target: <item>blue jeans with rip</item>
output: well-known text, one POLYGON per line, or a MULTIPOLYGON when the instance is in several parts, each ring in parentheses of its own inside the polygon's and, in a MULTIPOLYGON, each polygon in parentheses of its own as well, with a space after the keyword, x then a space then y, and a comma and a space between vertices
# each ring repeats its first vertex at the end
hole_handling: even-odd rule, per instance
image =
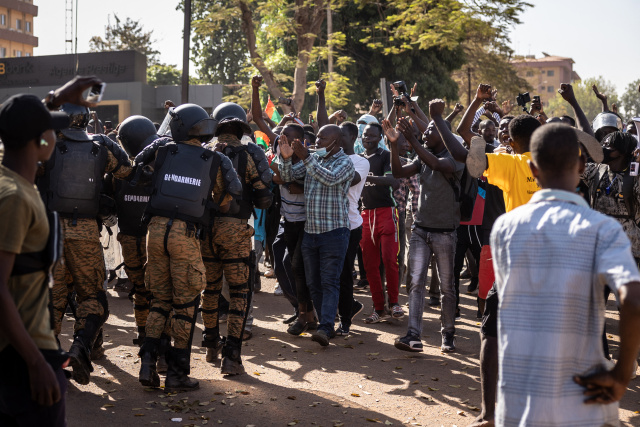
POLYGON ((304 232, 302 244, 302 252, 304 263, 306 280, 319 320, 318 330, 322 330, 330 336, 334 334, 334 321, 338 306, 340 286, 340 277, 349 241, 350 232, 348 228, 339 228, 325 233, 312 234, 304 232))
POLYGON ((453 274, 454 266, 454 259, 457 239, 455 231, 447 232, 438 232, 428 231, 416 226, 413 230, 410 241, 409 258, 409 264, 410 268, 408 281, 409 309, 408 332, 415 335, 420 336, 422 331, 422 318, 424 310, 425 295, 426 291, 425 287, 428 271, 432 256, 435 256, 440 285, 441 311, 441 334, 455 333, 455 319, 456 299, 453 274))

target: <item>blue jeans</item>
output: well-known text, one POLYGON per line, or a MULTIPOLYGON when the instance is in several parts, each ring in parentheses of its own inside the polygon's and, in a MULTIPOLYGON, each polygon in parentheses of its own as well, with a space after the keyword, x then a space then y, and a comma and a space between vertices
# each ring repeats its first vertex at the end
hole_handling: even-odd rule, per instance
POLYGON ((340 284, 340 277, 349 241, 350 233, 349 228, 339 228, 328 232, 316 234, 304 233, 302 244, 302 250, 307 284, 310 291, 312 300, 319 318, 319 324, 318 329, 325 331, 330 337, 334 332, 334 321, 338 307, 340 284))
POLYGON ((455 231, 449 232, 429 232, 416 226, 413 230, 410 241, 409 258, 409 283, 407 291, 409 296, 409 311, 408 332, 415 335, 420 336, 422 331, 422 318, 424 310, 425 290, 426 279, 432 255, 435 257, 440 284, 441 312, 441 333, 455 333, 454 323, 455 319, 456 299, 453 280, 454 260, 457 236, 455 231))

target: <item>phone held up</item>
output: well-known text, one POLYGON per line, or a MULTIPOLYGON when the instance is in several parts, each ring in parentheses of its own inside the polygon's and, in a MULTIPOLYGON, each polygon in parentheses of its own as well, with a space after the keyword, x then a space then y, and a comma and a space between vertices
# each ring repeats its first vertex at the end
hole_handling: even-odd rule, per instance
POLYGON ((87 102, 94 103, 98 103, 102 100, 104 92, 106 85, 107 84, 103 82, 92 86, 86 98, 87 102))

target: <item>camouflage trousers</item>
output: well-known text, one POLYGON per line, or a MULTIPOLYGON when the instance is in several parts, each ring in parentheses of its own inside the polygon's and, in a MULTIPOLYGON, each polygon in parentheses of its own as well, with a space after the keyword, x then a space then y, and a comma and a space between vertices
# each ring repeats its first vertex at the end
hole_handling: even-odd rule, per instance
POLYGON ((106 277, 103 249, 100 242, 100 236, 96 219, 77 219, 77 225, 72 225, 72 219, 62 217, 61 222, 64 237, 62 258, 56 265, 53 272, 54 284, 52 291, 52 299, 55 336, 59 335, 61 330, 61 322, 67 307, 69 295, 75 290, 78 307, 76 313, 77 318, 74 327, 74 334, 84 328, 86 317, 92 313, 106 320, 108 316, 108 305, 103 286, 106 277))
POLYGON ((136 326, 143 327, 146 323, 150 307, 151 293, 145 285, 144 265, 146 262, 146 251, 145 238, 128 235, 119 233, 117 239, 121 246, 125 272, 129 280, 133 284, 132 295, 133 293, 134 314, 136 326))
POLYGON ((200 295, 205 286, 205 269, 200 252, 200 241, 193 230, 183 221, 176 219, 168 230, 167 225, 170 219, 162 217, 153 217, 149 225, 147 236, 147 265, 145 271, 146 282, 152 295, 151 306, 146 325, 146 338, 159 338, 165 329, 165 322, 170 318, 169 334, 174 340, 174 347, 180 349, 188 349, 191 339, 191 334, 200 295))
POLYGON ((238 223, 225 218, 215 218, 213 226, 202 245, 202 255, 206 270, 207 285, 203 295, 202 314, 204 325, 206 329, 218 327, 218 303, 222 287, 222 279, 223 273, 229 285, 230 303, 228 318, 228 336, 236 338, 241 341, 247 308, 247 298, 249 290, 249 267, 246 262, 249 258, 251 250, 251 240, 255 230, 246 223, 238 223))

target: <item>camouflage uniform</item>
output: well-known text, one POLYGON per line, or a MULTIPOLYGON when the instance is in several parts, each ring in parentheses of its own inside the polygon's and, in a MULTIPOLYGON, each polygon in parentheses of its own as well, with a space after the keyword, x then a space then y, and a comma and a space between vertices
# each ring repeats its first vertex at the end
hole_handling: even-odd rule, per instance
MULTIPOLYGON (((228 320, 228 337, 233 337, 237 342, 241 342, 247 310, 247 298, 249 291, 249 258, 252 246, 251 242, 254 232, 247 220, 223 216, 214 218, 214 223, 202 247, 202 254, 207 272, 207 286, 203 295, 202 314, 205 330, 213 330, 216 336, 218 332, 218 302, 222 287, 222 273, 227 280, 231 299, 228 320)), ((263 190, 268 188, 261 180, 252 156, 247 155, 246 175, 239 178, 244 185, 252 185, 255 190, 263 190)), ((236 138, 229 135, 221 135, 218 141, 225 142, 231 147, 238 147, 242 143, 236 138)))
POLYGON ((121 246, 124 263, 124 270, 133 286, 132 292, 133 296, 135 322, 138 327, 144 327, 149 313, 151 294, 145 285, 145 280, 144 265, 147 259, 145 238, 128 235, 119 232, 117 239, 121 246))
MULTIPOLYGON (((74 219, 66 217, 60 219, 63 233, 63 258, 58 262, 53 271, 54 281, 52 292, 53 296, 54 320, 56 337, 60 332, 62 318, 65 312, 68 301, 67 296, 71 291, 75 290, 78 305, 74 327, 74 335, 84 328, 85 320, 88 315, 96 315, 105 320, 108 315, 108 303, 103 287, 106 276, 103 249, 100 242, 100 234, 97 220, 92 218, 82 218, 74 219)), ((105 173, 114 171, 114 176, 121 179, 128 177, 131 173, 132 169, 130 165, 124 164, 118 168, 118 161, 112 153, 108 151, 106 168, 105 173)))

